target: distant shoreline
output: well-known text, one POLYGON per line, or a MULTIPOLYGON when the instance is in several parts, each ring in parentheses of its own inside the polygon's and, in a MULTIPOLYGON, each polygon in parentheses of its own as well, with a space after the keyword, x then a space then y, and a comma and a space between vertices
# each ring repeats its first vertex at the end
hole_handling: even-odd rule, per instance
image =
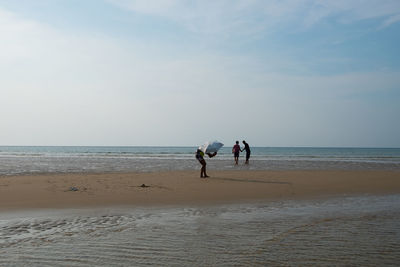
MULTIPOLYGON (((82 147, 94 148, 98 147, 107 148, 136 148, 134 147, 142 148, 146 148, 150 147, 151 148, 155 147, 155 148, 159 147, 164 148, 174 147, 181 148, 197 148, 199 145, 184 146, 186 145, 166 145, 161 146, 153 145, 145 146, 147 145, 119 145, 115 146, 105 145, 82 145, 84 146, 76 145, 0 145, 0 149, 2 147, 49 147, 53 148, 58 147, 77 148, 82 147)), ((382 146, 257 146, 253 145, 252 148, 287 148, 306 149, 310 148, 323 149, 381 149, 400 149, 400 147, 382 146)), ((230 147, 231 144, 226 144, 226 146, 230 147)), ((233 146, 234 139, 232 143, 233 146)))
POLYGON ((307 199, 366 194, 378 195, 385 194, 400 194, 400 171, 353 171, 333 170, 281 171, 250 171, 246 170, 226 171, 209 171, 210 178, 203 179, 199 178, 199 171, 195 171, 179 171, 140 173, 136 172, 124 173, 79 173, 6 176, 0 177, 0 210, 10 210, 39 208, 71 208, 96 207, 120 205, 136 206, 159 205, 185 205, 235 203, 241 203, 255 201, 270 201, 292 199, 307 199))

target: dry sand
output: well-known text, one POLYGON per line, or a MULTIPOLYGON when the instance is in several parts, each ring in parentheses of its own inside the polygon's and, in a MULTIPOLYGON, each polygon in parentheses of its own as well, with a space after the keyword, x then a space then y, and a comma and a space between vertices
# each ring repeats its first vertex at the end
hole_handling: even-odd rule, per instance
POLYGON ((180 205, 234 203, 288 199, 313 198, 365 194, 385 194, 400 193, 400 171, 394 171, 230 171, 211 171, 211 178, 201 179, 198 171, 181 171, 177 172, 133 173, 75 174, 54 174, 23 176, 6 176, 0 177, 0 210, 36 208, 71 208, 97 206, 124 205, 180 205), (72 191, 71 187, 75 187, 78 191, 72 191), (147 187, 140 187, 143 183, 147 187))

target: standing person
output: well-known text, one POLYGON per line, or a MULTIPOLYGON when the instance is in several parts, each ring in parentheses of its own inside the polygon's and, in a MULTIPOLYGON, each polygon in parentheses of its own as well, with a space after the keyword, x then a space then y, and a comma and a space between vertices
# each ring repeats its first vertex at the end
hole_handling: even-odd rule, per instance
MULTIPOLYGON (((206 160, 205 162, 204 157, 205 153, 200 149, 197 149, 195 157, 200 163, 202 165, 201 170, 201 174, 200 176, 201 178, 205 178, 209 177, 206 173, 206 160)), ((208 153, 207 154, 210 158, 214 157, 217 153, 217 152, 212 153, 214 154, 208 153)))
POLYGON ((233 155, 234 154, 235 165, 238 165, 239 154, 241 150, 239 145, 239 141, 236 141, 236 144, 233 146, 232 151, 233 155))
POLYGON ((245 164, 248 164, 249 162, 249 160, 251 152, 249 145, 244 139, 242 142, 244 145, 245 146, 243 150, 241 151, 245 150, 246 152, 246 159, 245 164))

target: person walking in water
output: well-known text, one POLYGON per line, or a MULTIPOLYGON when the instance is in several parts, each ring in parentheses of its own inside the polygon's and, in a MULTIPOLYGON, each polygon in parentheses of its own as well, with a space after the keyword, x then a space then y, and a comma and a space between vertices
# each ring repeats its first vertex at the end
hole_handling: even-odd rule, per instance
POLYGON ((244 145, 245 146, 243 150, 241 151, 244 151, 245 149, 246 153, 246 159, 245 164, 248 164, 249 162, 249 160, 251 152, 249 145, 244 139, 242 142, 244 145))
MULTIPOLYGON (((197 149, 195 157, 199 161, 202 166, 201 168, 201 172, 200 176, 201 178, 205 178, 209 177, 206 173, 206 160, 205 162, 204 157, 205 153, 200 149, 197 149)), ((217 153, 217 152, 212 153, 214 154, 208 153, 207 154, 210 158, 214 157, 217 153)))
POLYGON ((241 151, 239 144, 239 141, 236 141, 236 144, 234 145, 232 149, 232 153, 234 154, 235 165, 238 165, 239 155, 239 154, 241 151))

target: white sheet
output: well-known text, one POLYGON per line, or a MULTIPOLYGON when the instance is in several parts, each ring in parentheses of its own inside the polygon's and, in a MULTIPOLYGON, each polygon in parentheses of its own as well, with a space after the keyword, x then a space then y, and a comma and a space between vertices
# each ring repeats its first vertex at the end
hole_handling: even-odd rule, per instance
POLYGON ((208 141, 198 148, 201 150, 205 153, 213 153, 218 151, 224 144, 218 141, 208 141))

